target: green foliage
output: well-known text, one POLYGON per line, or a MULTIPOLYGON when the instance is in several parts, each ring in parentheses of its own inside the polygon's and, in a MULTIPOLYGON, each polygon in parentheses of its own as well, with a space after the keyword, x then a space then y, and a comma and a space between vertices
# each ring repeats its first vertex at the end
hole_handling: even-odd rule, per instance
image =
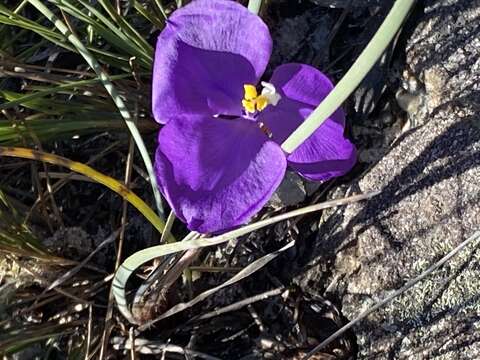
POLYGON ((75 326, 82 324, 78 320, 77 322, 66 324, 56 324, 56 323, 36 325, 35 326, 29 325, 25 327, 19 327, 7 330, 7 332, 0 335, 0 354, 11 354, 16 353, 37 342, 66 335, 75 331, 75 326))
MULTIPOLYGON (((132 115, 118 90, 111 80, 108 74, 101 66, 95 57, 85 46, 76 34, 74 29, 68 27, 68 22, 64 23, 47 7, 38 0, 29 0, 29 2, 55 26, 67 39, 72 44, 94 72, 100 79, 105 89, 113 101, 129 130, 141 155, 148 174, 158 213, 163 216, 163 210, 161 198, 151 160, 143 140, 136 125, 136 119, 132 115)), ((69 3, 67 0, 56 2, 57 6, 61 9, 61 4, 69 3)), ((107 10, 112 18, 116 17, 109 8, 104 6, 107 10)), ((137 58, 133 55, 130 59, 137 58)), ((93 14, 99 16, 97 12, 93 14)), ((130 38, 135 41, 135 37, 130 38)), ((131 29, 127 28, 128 32, 131 29)))
MULTIPOLYGON (((34 81, 47 81, 57 86, 29 92, 25 95, 6 90, 1 91, 0 95, 7 103, 3 108, 13 107, 13 103, 21 108, 14 114, 6 114, 7 121, 0 121, 0 134, 8 132, 7 128, 23 122, 26 112, 35 111, 35 115, 58 116, 63 123, 66 118, 70 126, 63 126, 62 135, 68 135, 68 131, 77 123, 78 127, 72 135, 76 135, 81 132, 105 128, 105 120, 121 116, 135 141, 143 160, 148 173, 158 212, 163 215, 161 199, 148 152, 136 124, 136 115, 132 115, 130 108, 138 109, 142 105, 141 112, 149 114, 149 102, 142 99, 142 73, 150 73, 153 60, 153 47, 145 40, 161 21, 149 22, 152 16, 145 17, 146 11, 139 3, 135 9, 141 9, 142 13, 136 12, 130 17, 119 14, 109 1, 99 0, 95 6, 86 1, 51 0, 47 6, 38 0, 29 0, 41 17, 35 22, 20 14, 24 9, 11 10, 0 5, 0 24, 10 27, 14 26, 27 30, 25 41, 32 42, 31 31, 41 38, 40 44, 47 41, 77 55, 81 65, 85 60, 89 67, 83 74, 78 74, 76 87, 78 92, 65 98, 45 99, 43 95, 56 94, 65 89, 66 83, 72 80, 66 76, 47 76, 40 74, 33 78, 34 81), (86 76, 98 79, 104 87, 100 93, 88 91, 89 84, 81 81, 87 72, 86 76), (118 74, 121 78, 129 77, 134 79, 134 83, 126 87, 119 86, 108 73, 118 74), (101 113, 104 119, 99 119, 99 125, 86 127, 84 123, 72 121, 75 114, 92 123, 101 113), (142 28, 148 33, 140 33, 128 22, 141 20, 142 28)), ((10 76, 15 73, 15 62, 28 62, 30 54, 19 52, 11 42, 7 42, 7 46, 0 49, 0 57, 11 60, 14 69, 3 73, 10 76)), ((46 47, 47 52, 58 51, 50 45, 46 47)), ((9 31, 2 27, 0 31, 6 37, 9 31)), ((25 79, 33 80, 24 74, 17 74, 25 79)), ((145 79, 146 84, 150 82, 148 75, 145 79)), ((112 124, 113 129, 119 124, 112 124)), ((40 131, 41 136, 46 131, 40 131)))
POLYGON ((37 255, 45 255, 47 254, 38 241, 25 224, 23 224, 23 218, 10 203, 6 195, 0 190, 0 253, 3 250, 15 249, 24 252, 28 252, 37 255))
MULTIPOLYGON (((99 76, 85 66, 81 51, 38 12, 33 13, 39 18, 32 19, 32 6, 25 1, 15 8, 0 4, 0 109, 4 113, 0 117, 0 143, 19 145, 22 140, 17 127, 23 122, 34 130, 40 141, 54 140, 56 130, 60 138, 109 130, 126 130, 119 122, 121 115, 105 89, 99 76), (76 69, 60 58, 73 57, 76 69), (51 65, 48 58, 51 54, 61 57, 51 65)), ((111 82, 118 91, 118 96, 125 100, 127 109, 137 105, 141 114, 149 114, 148 86, 153 58, 153 48, 147 40, 152 33, 164 26, 164 17, 156 6, 145 7, 136 0, 125 14, 119 15, 109 1, 76 1, 57 0, 49 2, 49 7, 70 29, 81 40, 85 47, 101 65, 101 69, 111 74, 111 82)))

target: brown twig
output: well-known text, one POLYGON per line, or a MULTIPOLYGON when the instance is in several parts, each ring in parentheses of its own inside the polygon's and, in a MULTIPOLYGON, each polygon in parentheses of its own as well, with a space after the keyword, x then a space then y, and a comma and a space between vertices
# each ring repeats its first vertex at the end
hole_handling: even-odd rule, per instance
POLYGON ((204 320, 221 315, 229 312, 236 311, 244 307, 252 304, 256 302, 262 301, 274 296, 279 296, 287 290, 284 286, 271 290, 249 297, 242 300, 226 306, 222 308, 214 310, 194 318, 190 321, 204 320))

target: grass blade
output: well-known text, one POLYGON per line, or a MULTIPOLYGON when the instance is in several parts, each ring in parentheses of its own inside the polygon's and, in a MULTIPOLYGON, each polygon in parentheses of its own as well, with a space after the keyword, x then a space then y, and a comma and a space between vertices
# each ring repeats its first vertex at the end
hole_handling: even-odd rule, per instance
POLYGON ((160 233, 164 231, 165 224, 145 202, 123 184, 116 180, 93 169, 85 164, 73 161, 63 157, 52 154, 42 152, 25 148, 13 147, 4 147, 0 146, 0 156, 5 156, 22 158, 36 160, 65 167, 75 172, 82 174, 99 183, 107 187, 118 194, 143 214, 160 233))
POLYGON ((20 215, 4 193, 0 189, 0 250, 8 248, 8 249, 15 248, 22 252, 30 252, 37 255, 47 256, 48 254, 39 241, 23 223, 20 215))
POLYGON ((163 29, 164 25, 164 20, 166 19, 166 15, 163 11, 163 8, 161 8, 162 14, 165 18, 163 20, 160 19, 153 13, 144 8, 142 4, 140 4, 137 0, 133 0, 133 5, 136 10, 140 14, 146 19, 153 24, 159 29, 163 29))
POLYGON ((218 245, 238 237, 259 229, 293 217, 313 212, 332 207, 348 204, 357 201, 365 200, 377 195, 380 192, 374 192, 365 194, 352 196, 347 198, 337 200, 333 200, 296 210, 254 223, 212 238, 201 238, 155 246, 141 250, 130 256, 124 261, 115 274, 112 286, 117 305, 121 313, 132 323, 136 323, 126 301, 125 287, 128 280, 135 270, 147 262, 159 257, 183 251, 218 245))
POLYGON ((55 26, 72 44, 84 58, 100 79, 105 88, 110 95, 127 125, 143 159, 149 178, 154 196, 157 209, 160 216, 164 216, 161 197, 158 187, 151 160, 140 133, 135 123, 133 118, 120 95, 108 76, 95 58, 83 44, 68 28, 63 22, 44 5, 38 0, 29 0, 30 3, 45 16, 48 20, 52 22, 55 26))
POLYGON ((74 331, 78 331, 77 327, 84 324, 84 320, 76 320, 65 324, 58 324, 52 323, 25 327, 10 329, 4 334, 0 334, 0 355, 9 354, 17 352, 28 345, 53 337, 63 336, 74 331))
POLYGON ((150 45, 149 50, 146 50, 135 43, 132 39, 119 29, 100 12, 92 6, 80 0, 79 3, 85 7, 89 12, 99 20, 98 21, 84 13, 79 9, 67 1, 57 0, 51 0, 51 2, 59 8, 80 20, 84 23, 90 25, 93 29, 95 31, 118 49, 126 51, 133 56, 136 56, 142 63, 145 68, 150 68, 153 60, 153 50, 150 45))
POLYGON ((71 278, 81 270, 96 254, 100 250, 107 245, 115 241, 121 231, 118 230, 113 233, 105 240, 97 246, 95 250, 94 250, 84 259, 77 265, 73 268, 69 270, 55 280, 47 287, 43 290, 42 295, 49 291, 61 285, 66 281, 71 278))
POLYGON ((157 322, 187 309, 197 304, 222 289, 240 281, 251 275, 265 266, 281 254, 281 253, 295 245, 295 241, 294 239, 281 248, 256 260, 251 263, 227 281, 213 288, 207 290, 201 293, 191 300, 186 303, 180 303, 174 306, 157 318, 142 325, 138 330, 142 331, 150 327, 157 322))
MULTIPOLYGON (((45 96, 51 95, 65 90, 73 89, 87 85, 91 85, 101 81, 98 77, 93 79, 83 80, 69 82, 65 84, 28 94, 16 99, 7 102, 0 105, 0 110, 5 110, 32 100, 41 98, 45 96)), ((118 80, 128 78, 132 76, 129 74, 123 74, 121 75, 112 76, 110 80, 118 80)))
MULTIPOLYGON (((151 45, 145 40, 141 34, 140 34, 127 22, 123 16, 119 15, 109 1, 103 0, 98 0, 102 7, 107 11, 110 16, 120 27, 124 33, 149 55, 151 62, 153 62, 153 49, 151 45)), ((86 4, 83 0, 77 0, 83 4, 86 4)))
MULTIPOLYGON (((39 139, 43 141, 64 139, 68 139, 75 135, 80 135, 96 133, 103 131, 126 131, 126 123, 121 119, 104 116, 93 116, 99 114, 86 113, 90 115, 78 116, 72 116, 64 117, 60 122, 57 118, 33 117, 17 123, 15 128, 8 122, 0 121, 0 145, 19 145, 23 144, 22 139, 24 140, 24 134, 28 135, 29 131, 33 131, 39 139), (89 117, 92 119, 86 120, 82 120, 89 117)), ((144 131, 154 131, 156 127, 152 127, 150 123, 142 122, 139 126, 144 131)))

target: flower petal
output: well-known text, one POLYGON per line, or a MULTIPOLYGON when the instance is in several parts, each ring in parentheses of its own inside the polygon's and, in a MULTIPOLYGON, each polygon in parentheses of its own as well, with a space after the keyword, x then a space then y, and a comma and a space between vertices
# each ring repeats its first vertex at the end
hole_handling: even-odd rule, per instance
POLYGON ((164 44, 159 40, 157 44, 157 54, 155 60, 152 87, 153 114, 157 122, 164 124, 174 117, 184 114, 200 114, 211 116, 216 114, 233 115, 240 115, 242 110, 243 84, 255 82, 253 68, 246 59, 239 55, 199 49, 190 46, 180 40, 164 44))
POLYGON ((347 173, 356 164, 356 148, 350 141, 343 136, 343 127, 329 118, 318 130, 292 153, 287 157, 289 166, 305 178, 316 181, 325 181, 331 178, 341 176, 347 173))
POLYGON ((272 40, 268 28, 261 18, 249 11, 243 6, 234 1, 226 0, 195 0, 190 4, 174 12, 168 21, 177 31, 177 35, 181 40, 189 45, 200 49, 224 52, 240 55, 249 61, 255 69, 255 75, 258 80, 264 72, 270 58, 272 46, 272 40))
MULTIPOLYGON (((275 141, 280 144, 296 129, 333 88, 333 85, 328 78, 319 71, 311 66, 299 64, 285 64, 276 69, 270 81, 282 97, 277 106, 270 106, 260 114, 259 121, 263 122, 271 132, 275 141)), ((354 145, 343 136, 345 119, 344 111, 339 109, 319 127, 303 144, 287 157, 289 166, 307 179, 321 181, 345 174, 353 167, 356 161, 356 150, 354 145)))
POLYGON ((159 133, 159 143, 156 153, 155 169, 161 190, 178 217, 187 223, 188 229, 205 233, 216 233, 227 230, 247 222, 268 200, 283 178, 286 167, 286 159, 284 153, 277 144, 269 140, 254 122, 242 119, 228 120, 198 116, 184 116, 168 123, 159 133))
MULTIPOLYGON (((330 79, 324 74, 315 68, 306 64, 291 63, 284 64, 276 68, 269 82, 273 84, 278 92, 283 96, 301 103, 308 105, 312 108, 316 108, 330 92, 334 86, 330 79)), ((345 124, 345 114, 342 108, 338 108, 330 117, 335 121, 343 125, 345 124)))
POLYGON ((220 113, 227 115, 240 115, 243 95, 243 85, 247 83, 256 84, 266 68, 271 53, 272 41, 267 27, 259 17, 251 13, 244 7, 232 1, 222 0, 197 0, 174 12, 167 22, 167 25, 158 37, 155 56, 152 91, 153 113, 158 122, 165 123, 171 118, 180 114, 199 114, 212 115, 220 113))

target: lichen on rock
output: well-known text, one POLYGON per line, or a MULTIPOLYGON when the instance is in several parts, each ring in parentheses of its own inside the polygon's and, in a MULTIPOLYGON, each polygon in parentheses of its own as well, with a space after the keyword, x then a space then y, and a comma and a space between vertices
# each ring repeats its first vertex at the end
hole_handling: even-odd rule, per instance
MULTIPOLYGON (((394 142, 387 154, 360 179, 333 195, 340 197, 348 192, 381 190, 381 194, 370 201, 333 211, 326 217, 319 231, 318 257, 335 263, 329 288, 341 301, 343 314, 350 320, 377 300, 386 296, 420 273, 480 228, 480 114, 479 110, 480 98, 480 2, 467 0, 458 1, 441 0, 437 1, 425 1, 425 12, 423 18, 408 41, 406 58, 409 71, 424 83, 426 108, 407 114, 416 120, 418 126, 407 131, 394 142)), ((476 333, 480 325, 480 252, 471 245, 433 275, 366 319, 354 329, 359 347, 358 359, 478 359, 480 355, 480 342, 476 333)))

